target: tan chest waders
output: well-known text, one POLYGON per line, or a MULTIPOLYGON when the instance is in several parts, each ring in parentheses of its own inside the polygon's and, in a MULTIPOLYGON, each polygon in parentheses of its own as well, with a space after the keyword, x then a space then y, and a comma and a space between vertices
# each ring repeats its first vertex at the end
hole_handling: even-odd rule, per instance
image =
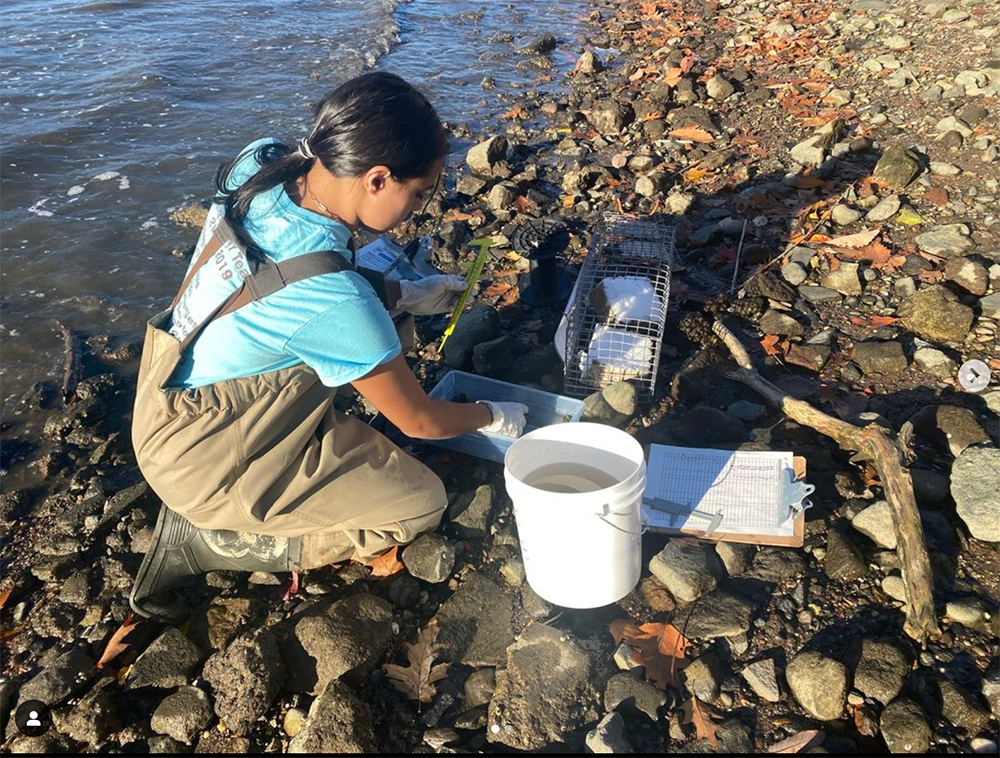
POLYGON ((448 503, 444 486, 433 472, 360 420, 334 410, 335 389, 323 385, 314 371, 304 365, 192 389, 167 387, 187 347, 211 323, 294 282, 317 275, 354 270, 341 254, 331 251, 312 252, 281 263, 266 261, 225 301, 181 341, 166 331, 173 309, 196 273, 226 244, 240 245, 224 221, 220 222, 183 283, 172 306, 148 321, 137 386, 131 439, 145 479, 165 504, 130 599, 137 613, 174 622, 182 614, 174 599, 167 601, 155 595, 192 575, 218 569, 282 571, 315 568, 345 559, 367 560, 436 527, 448 503))

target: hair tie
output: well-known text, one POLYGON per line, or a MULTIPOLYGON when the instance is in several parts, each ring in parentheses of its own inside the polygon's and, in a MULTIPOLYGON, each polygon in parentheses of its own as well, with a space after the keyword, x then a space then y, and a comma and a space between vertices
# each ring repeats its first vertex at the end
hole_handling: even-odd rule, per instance
POLYGON ((312 151, 308 142, 308 138, 301 138, 298 143, 298 151, 305 159, 315 159, 316 155, 312 151))

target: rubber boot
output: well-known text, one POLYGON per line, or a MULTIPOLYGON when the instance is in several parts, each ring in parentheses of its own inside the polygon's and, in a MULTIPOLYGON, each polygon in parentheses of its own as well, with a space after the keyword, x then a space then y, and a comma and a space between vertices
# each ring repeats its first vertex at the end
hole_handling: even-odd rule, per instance
POLYGON ((302 537, 286 538, 224 530, 201 529, 163 505, 147 552, 134 583, 129 599, 133 611, 143 617, 174 625, 184 622, 190 610, 177 592, 167 592, 190 577, 216 570, 282 572, 299 570, 302 537))

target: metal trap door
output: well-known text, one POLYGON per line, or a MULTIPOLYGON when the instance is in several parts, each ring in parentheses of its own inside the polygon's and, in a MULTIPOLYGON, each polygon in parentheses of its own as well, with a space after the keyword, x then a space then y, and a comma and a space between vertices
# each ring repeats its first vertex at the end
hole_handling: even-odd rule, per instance
POLYGON ((671 267, 674 256, 674 228, 655 220, 638 220, 615 214, 605 214, 592 239, 588 255, 580 271, 576 297, 567 314, 565 392, 582 397, 617 381, 632 381, 637 384, 642 402, 651 402, 654 393, 668 306, 671 267))

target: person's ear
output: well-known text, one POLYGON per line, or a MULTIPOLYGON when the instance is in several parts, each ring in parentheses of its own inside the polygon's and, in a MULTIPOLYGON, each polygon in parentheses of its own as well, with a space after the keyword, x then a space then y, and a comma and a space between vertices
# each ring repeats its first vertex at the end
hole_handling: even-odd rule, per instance
POLYGON ((374 194, 381 191, 386 187, 391 176, 391 170, 385 166, 380 165, 370 168, 365 175, 365 187, 367 191, 374 194))

